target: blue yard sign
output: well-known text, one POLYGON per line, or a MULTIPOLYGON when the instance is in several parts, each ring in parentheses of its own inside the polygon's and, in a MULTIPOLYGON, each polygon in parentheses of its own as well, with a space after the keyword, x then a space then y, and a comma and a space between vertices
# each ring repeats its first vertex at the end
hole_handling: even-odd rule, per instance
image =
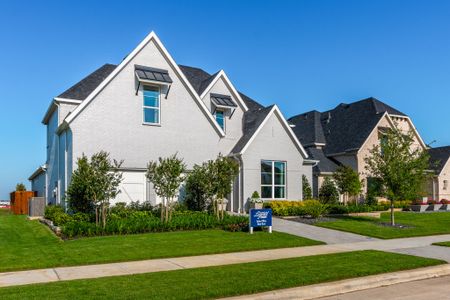
POLYGON ((253 233, 253 228, 256 227, 260 227, 267 226, 269 227, 269 231, 271 234, 272 230, 272 210, 270 209, 250 209, 250 233, 253 233))

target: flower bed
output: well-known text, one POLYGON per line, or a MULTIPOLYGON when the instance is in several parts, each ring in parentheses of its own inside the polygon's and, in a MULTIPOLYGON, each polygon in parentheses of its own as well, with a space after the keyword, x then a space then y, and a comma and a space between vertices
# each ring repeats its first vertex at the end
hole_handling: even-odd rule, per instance
POLYGON ((60 227, 62 236, 66 238, 71 238, 85 236, 94 236, 124 234, 189 230, 198 230, 219 228, 230 231, 244 231, 248 229, 248 218, 245 216, 233 216, 225 214, 223 220, 218 220, 216 216, 205 212, 181 211, 175 211, 172 216, 170 222, 162 222, 157 211, 142 211, 119 208, 121 209, 113 208, 110 213, 105 228, 94 223, 93 216, 86 214, 78 214, 70 215, 66 213, 59 206, 49 206, 46 211, 45 217, 55 225, 60 227))

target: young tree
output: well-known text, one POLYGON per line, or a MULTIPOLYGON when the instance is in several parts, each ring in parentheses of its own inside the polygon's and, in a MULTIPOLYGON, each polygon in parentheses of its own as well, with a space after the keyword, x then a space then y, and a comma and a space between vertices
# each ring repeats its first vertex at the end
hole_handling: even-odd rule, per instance
POLYGON ((302 175, 302 188, 303 200, 312 199, 312 190, 309 182, 306 176, 304 175, 302 175))
POLYGON ((212 198, 214 211, 218 219, 223 219, 224 215, 223 201, 225 197, 231 193, 232 188, 232 184, 239 171, 239 166, 237 162, 233 159, 228 157, 224 157, 220 153, 216 160, 209 163, 210 180, 212 183, 212 198))
POLYGON ((78 168, 73 172, 71 183, 68 189, 67 194, 70 207, 80 211, 88 212, 92 207, 95 209, 96 223, 98 225, 101 217, 102 226, 106 227, 107 211, 109 205, 109 201, 114 198, 120 193, 119 186, 122 180, 122 173, 118 171, 123 161, 110 160, 108 152, 101 151, 91 156, 90 161, 84 154, 77 161, 78 168))
POLYGON ((422 192, 423 185, 428 176, 426 172, 429 162, 429 156, 427 152, 420 147, 414 146, 414 135, 412 131, 407 134, 402 133, 397 127, 386 132, 380 145, 376 145, 370 150, 370 155, 365 158, 366 168, 369 174, 378 179, 382 186, 386 197, 391 201, 391 225, 395 226, 394 213, 394 203, 398 200, 409 200, 414 199, 419 196, 422 192))
POLYGON ((123 162, 123 161, 110 160, 108 152, 100 151, 91 157, 90 167, 92 174, 88 188, 90 194, 94 196, 93 200, 96 210, 96 219, 98 219, 98 208, 100 210, 102 221, 102 226, 106 227, 107 210, 109 207, 109 201, 117 196, 120 192, 119 186, 122 180, 122 174, 119 170, 123 162))
POLYGON ((16 186, 16 191, 26 191, 26 186, 22 183, 18 183, 16 186))
POLYGON ((87 213, 89 214, 94 213, 95 207, 92 196, 89 192, 90 177, 92 176, 91 166, 87 157, 83 154, 77 161, 77 167, 72 174, 72 178, 69 186, 67 190, 66 198, 68 202, 69 209, 75 213, 87 213))
POLYGON ((177 158, 176 154, 166 158, 159 158, 157 162, 153 161, 149 162, 146 177, 153 183, 156 194, 162 198, 161 209, 161 222, 167 222, 171 220, 172 212, 172 203, 174 198, 177 194, 184 179, 184 174, 186 171, 186 165, 184 164, 182 159, 177 158))
POLYGON ((357 196, 361 191, 362 187, 362 183, 357 172, 350 167, 346 166, 339 166, 333 175, 334 180, 340 193, 344 196, 344 205, 348 202, 350 196, 357 196))
POLYGON ((199 211, 203 211, 207 209, 208 200, 212 197, 212 182, 209 175, 208 163, 204 163, 201 165, 194 165, 193 170, 187 175, 186 182, 185 186, 186 194, 185 198, 186 204, 189 210, 199 211))
POLYGON ((331 177, 325 177, 325 179, 320 189, 319 190, 319 199, 321 203, 326 204, 334 204, 338 203, 339 199, 339 194, 337 189, 334 183, 330 178, 331 177))

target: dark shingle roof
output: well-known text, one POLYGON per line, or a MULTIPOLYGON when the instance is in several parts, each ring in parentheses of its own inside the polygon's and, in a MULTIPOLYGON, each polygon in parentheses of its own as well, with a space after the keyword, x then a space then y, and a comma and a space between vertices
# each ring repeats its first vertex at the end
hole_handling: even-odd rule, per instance
POLYGON ((321 116, 320 112, 316 111, 312 111, 289 118, 289 122, 296 126, 292 128, 302 145, 306 146, 315 143, 320 143, 324 144, 326 142, 321 123, 321 116), (296 124, 300 125, 298 126, 296 124))
POLYGON ((385 112, 395 115, 407 116, 405 114, 374 98, 368 98, 353 103, 347 104, 342 103, 333 109, 325 112, 320 113, 315 111, 295 116, 288 120, 296 126, 293 129, 300 141, 305 144, 320 143, 325 143, 324 151, 325 155, 329 156, 337 153, 352 152, 356 151, 361 147, 385 112))
POLYGON ((190 83, 199 95, 201 94, 201 90, 202 84, 204 81, 211 80, 213 79, 211 75, 203 70, 199 68, 191 67, 182 65, 178 65, 190 83))
POLYGON ((230 153, 240 153, 245 146, 249 141, 264 120, 273 107, 273 105, 264 108, 260 108, 256 110, 250 110, 244 113, 244 117, 243 136, 239 140, 230 153))
MULTIPOLYGON (((204 91, 216 76, 219 73, 217 72, 211 75, 205 71, 199 68, 189 67, 190 66, 178 65, 188 80, 199 95, 204 91)), ((238 91, 242 99, 250 110, 255 110, 265 107, 254 100, 238 91)))
MULTIPOLYGON (((111 64, 106 64, 101 67, 90 74, 74 85, 58 96, 58 97, 63 98, 79 100, 85 100, 114 70, 118 66, 111 64)), ((188 80, 199 95, 202 93, 218 73, 211 75, 200 68, 191 67, 182 65, 178 65, 188 80)), ((250 110, 252 110, 265 107, 254 100, 239 92, 239 94, 250 110)))
POLYGON ((106 64, 101 67, 90 74, 74 85, 58 96, 59 98, 63 98, 79 100, 85 100, 106 78, 108 76, 112 73, 117 66, 112 64, 106 64))
POLYGON ((314 165, 313 171, 316 173, 326 173, 331 172, 331 173, 335 172, 339 164, 338 162, 333 160, 334 159, 329 158, 324 154, 323 149, 319 148, 309 147, 310 148, 306 148, 306 153, 307 152, 309 156, 315 160, 319 160, 319 162, 315 167, 314 165))
POLYGON ((443 146, 445 147, 440 147, 432 148, 428 149, 428 150, 430 157, 430 168, 435 171, 439 174, 442 170, 447 162, 450 158, 450 146, 443 146))

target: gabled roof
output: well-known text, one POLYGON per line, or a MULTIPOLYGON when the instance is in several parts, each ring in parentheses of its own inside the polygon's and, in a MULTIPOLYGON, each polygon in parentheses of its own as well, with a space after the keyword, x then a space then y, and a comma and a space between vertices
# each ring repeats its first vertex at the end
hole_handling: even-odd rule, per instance
POLYGON ((62 98, 80 100, 84 100, 112 73, 117 66, 112 64, 104 64, 103 66, 93 72, 71 87, 58 96, 56 98, 62 98))
POLYGON ((444 147, 439 147, 427 149, 430 156, 430 169, 435 170, 437 174, 440 174, 444 167, 447 162, 449 161, 450 157, 450 146, 442 146, 444 147))
POLYGON ((326 144, 324 148, 324 152, 326 156, 348 152, 355 152, 360 149, 374 128, 386 112, 392 115, 403 116, 407 115, 372 97, 348 104, 341 103, 333 109, 322 113, 314 111, 298 115, 290 118, 289 121, 295 125, 294 131, 301 142, 306 145, 313 144, 326 144))
MULTIPOLYGON (((106 64, 101 67, 90 74, 58 96, 57 98, 62 98, 80 100, 85 100, 89 94, 93 92, 106 78, 106 77, 112 73, 117 66, 112 64, 106 64)), ((219 72, 212 75, 199 68, 181 65, 178 65, 190 83, 199 95, 203 92, 206 88, 214 79, 219 72)), ((249 110, 253 110, 265 107, 239 91, 239 94, 249 109, 249 110)))
POLYGON ((244 113, 244 133, 243 135, 232 150, 230 154, 237 154, 242 155, 246 150, 252 142, 272 114, 276 114, 280 118, 282 127, 284 128, 298 150, 305 159, 309 157, 307 153, 290 127, 288 123, 277 106, 278 105, 272 105, 265 108, 261 108, 254 111, 248 111, 244 113))

